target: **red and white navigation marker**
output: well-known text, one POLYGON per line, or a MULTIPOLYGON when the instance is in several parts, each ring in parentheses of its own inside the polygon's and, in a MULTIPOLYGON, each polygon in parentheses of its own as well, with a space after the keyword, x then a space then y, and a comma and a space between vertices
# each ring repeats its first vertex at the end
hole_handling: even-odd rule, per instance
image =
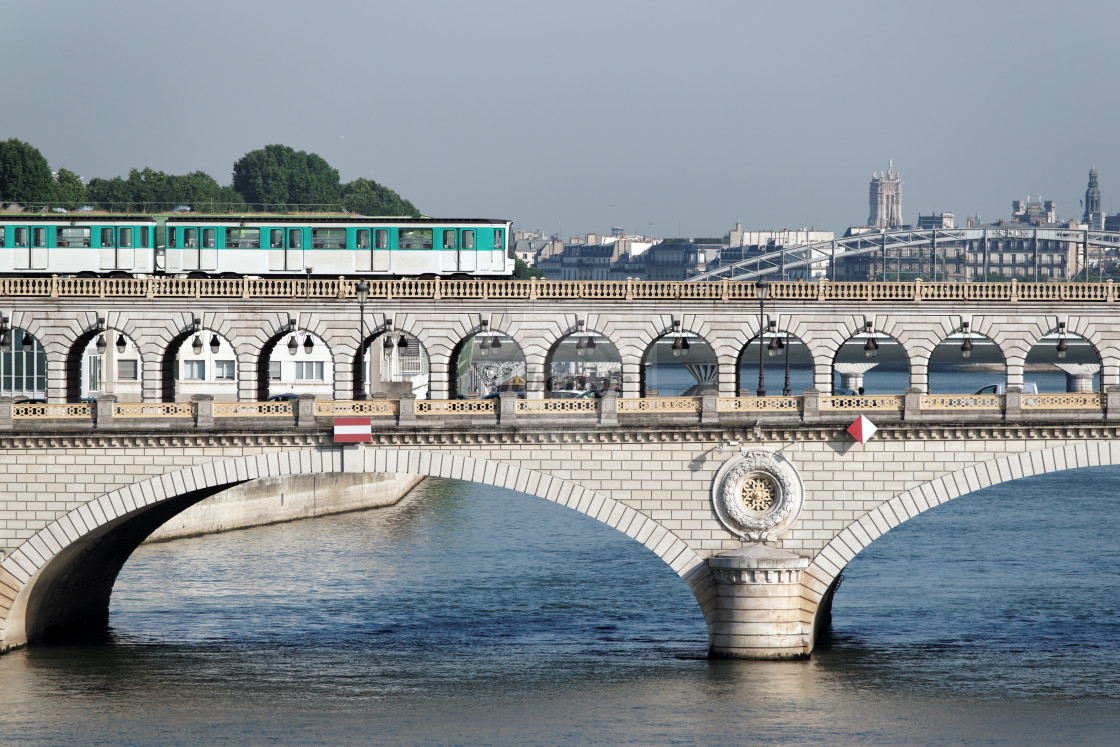
POLYGON ((372 442, 372 428, 371 417, 343 417, 334 419, 334 442, 341 443, 372 442))
POLYGON ((869 419, 861 414, 856 420, 851 423, 847 430, 852 436, 862 444, 866 443, 878 429, 869 419))

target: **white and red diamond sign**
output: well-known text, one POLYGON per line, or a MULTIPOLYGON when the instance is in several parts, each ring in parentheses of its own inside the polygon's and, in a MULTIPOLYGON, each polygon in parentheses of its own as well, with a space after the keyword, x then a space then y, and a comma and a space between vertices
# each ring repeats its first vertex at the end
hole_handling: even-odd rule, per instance
POLYGON ((874 434, 878 429, 869 419, 861 415, 847 428, 847 432, 862 444, 865 444, 874 434))
POLYGON ((372 442, 372 428, 371 417, 341 417, 334 419, 334 441, 343 443, 372 442))

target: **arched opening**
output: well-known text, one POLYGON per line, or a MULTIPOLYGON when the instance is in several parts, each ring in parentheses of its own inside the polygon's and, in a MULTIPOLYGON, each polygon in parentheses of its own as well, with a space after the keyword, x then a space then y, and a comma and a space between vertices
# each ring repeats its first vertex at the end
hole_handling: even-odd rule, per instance
POLYGON ((417 399, 428 399, 430 395, 430 358, 426 349, 414 335, 406 332, 389 329, 374 337, 366 349, 367 371, 367 389, 372 396, 383 394, 391 397, 409 390, 417 399))
POLYGON ((108 328, 103 330, 92 330, 85 333, 76 340, 67 354, 67 400, 73 402, 90 400, 101 395, 113 395, 121 402, 136 402, 142 399, 142 357, 136 345, 119 330, 108 328))
POLYGON ((334 364, 331 351, 320 336, 306 329, 292 329, 271 337, 262 347, 258 364, 257 386, 259 402, 274 397, 292 397, 301 394, 312 394, 321 399, 334 399, 334 364))
POLYGON ((682 329, 679 323, 674 323, 674 329, 653 341, 643 354, 641 385, 641 397, 660 397, 694 396, 707 389, 718 390, 719 380, 718 360, 712 346, 700 335, 682 329))
POLYGON ((484 399, 496 397, 503 391, 513 392, 523 397, 526 390, 526 358, 519 344, 504 332, 490 330, 484 325, 481 330, 464 339, 452 352, 450 377, 452 399, 484 399))
POLYGON ((618 349, 608 337, 591 330, 585 330, 581 321, 578 330, 560 339, 553 347, 546 359, 545 396, 549 398, 581 399, 598 397, 608 390, 621 391, 622 362, 618 349))
POLYGON ((1052 698, 1056 692, 1069 701, 1113 691, 1120 683, 1114 664, 1120 653, 1120 626, 1114 604, 1120 593, 1120 557, 1114 541, 1120 525, 1111 504, 1120 484, 1120 468, 1108 465, 1033 476, 994 485, 948 501, 906 521, 873 541, 848 562, 832 605, 831 635, 817 641, 824 645, 813 655, 826 663, 830 655, 842 655, 849 666, 875 662, 877 680, 884 690, 913 688, 913 675, 918 672, 924 689, 932 688, 955 698, 1052 698), (1040 552, 1040 520, 1045 524, 1044 552, 1040 552), (1055 502, 1060 503, 1060 520, 1053 521, 1055 502))
POLYGON ((1035 389, 1040 393, 1091 393, 1100 391, 1101 360, 1099 354, 1091 343, 1083 337, 1068 330, 1065 322, 1059 322, 1058 326, 1032 346, 1024 361, 1024 392, 1035 389))
POLYGON ((200 328, 178 338, 174 349, 175 355, 171 357, 171 346, 164 362, 169 365, 174 388, 171 398, 164 401, 188 401, 195 394, 210 394, 216 401, 233 401, 237 399, 238 387, 237 357, 231 343, 222 335, 211 329, 200 328))
POLYGON ((840 346, 833 360, 833 394, 841 395, 874 394, 900 394, 910 387, 910 370, 908 357, 902 345, 888 335, 877 331, 869 322, 864 328, 854 334, 840 346))
POLYGON ((25 329, 14 327, 6 332, 7 338, 6 350, 0 348, 0 395, 9 397, 35 399, 46 399, 46 355, 39 341, 25 329))
POLYGON ((936 345, 929 359, 928 370, 929 392, 940 394, 1001 393, 1006 382, 1006 362, 1002 351, 998 345, 989 338, 962 325, 960 329, 936 345))
POLYGON ((758 335, 741 349, 736 367, 738 379, 736 390, 739 396, 758 395, 760 369, 763 375, 762 380, 766 394, 772 396, 785 394, 788 385, 789 396, 798 396, 813 386, 813 359, 808 347, 798 338, 784 331, 773 328, 765 333, 761 341, 758 335))

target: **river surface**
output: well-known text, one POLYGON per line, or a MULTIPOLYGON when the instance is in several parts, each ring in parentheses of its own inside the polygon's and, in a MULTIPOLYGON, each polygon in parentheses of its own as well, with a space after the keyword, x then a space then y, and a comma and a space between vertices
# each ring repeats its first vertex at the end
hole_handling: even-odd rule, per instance
POLYGON ((0 742, 7 744, 387 744, 560 743, 991 744, 1116 743, 1120 729, 1120 522, 1115 509, 1120 469, 1098 468, 1021 480, 958 499, 897 527, 851 562, 836 597, 832 642, 800 662, 707 661, 704 619, 685 584, 645 548, 604 525, 541 499, 469 483, 429 480, 395 507, 144 546, 127 562, 112 594, 110 639, 99 645, 34 647, 0 657, 0 742))

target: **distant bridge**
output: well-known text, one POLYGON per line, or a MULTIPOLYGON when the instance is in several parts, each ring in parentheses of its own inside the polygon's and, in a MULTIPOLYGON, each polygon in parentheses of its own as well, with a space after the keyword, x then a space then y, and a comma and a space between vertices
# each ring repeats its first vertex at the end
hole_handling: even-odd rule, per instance
POLYGON ((694 276, 691 281, 736 280, 752 280, 771 275, 785 279, 789 271, 801 268, 827 266, 830 277, 834 277, 836 259, 867 255, 894 256, 900 250, 930 247, 935 254, 938 246, 975 242, 1006 240, 1028 241, 1035 248, 1038 241, 1058 241, 1078 244, 1081 268, 1088 265, 1089 246, 1104 249, 1120 249, 1120 232, 1096 231, 1074 228, 1020 226, 988 227, 967 228, 905 229, 870 232, 832 240, 776 249, 694 276))

